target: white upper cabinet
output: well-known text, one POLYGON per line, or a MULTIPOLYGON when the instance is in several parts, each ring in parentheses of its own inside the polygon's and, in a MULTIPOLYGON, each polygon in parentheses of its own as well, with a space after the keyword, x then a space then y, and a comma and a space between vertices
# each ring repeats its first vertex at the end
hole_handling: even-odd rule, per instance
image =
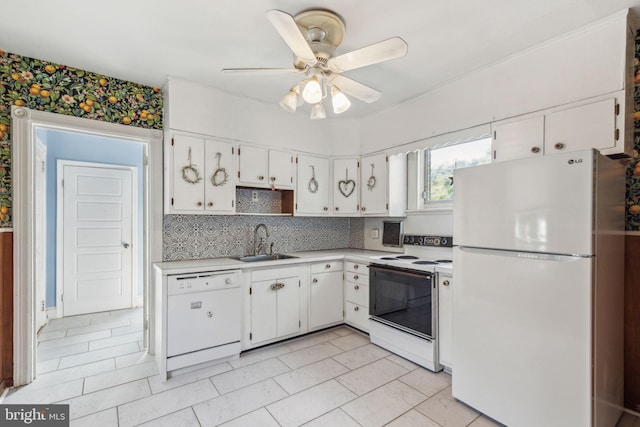
POLYGON ((388 158, 386 153, 382 153, 362 157, 361 164, 361 213, 364 215, 386 215, 388 211, 388 184, 389 180, 388 167, 388 158))
POLYGON ((509 120, 498 122, 492 124, 493 136, 493 161, 503 161, 529 157, 540 156, 544 154, 544 116, 540 115, 523 119, 509 120))
POLYGON ((222 213, 227 214, 235 212, 235 186, 233 160, 234 150, 233 143, 182 134, 174 134, 171 138, 166 140, 165 177, 166 187, 165 212, 169 214, 209 214, 222 213))
POLYGON ((333 178, 332 182, 333 206, 333 215, 348 215, 355 216, 359 215, 359 195, 360 191, 359 172, 359 158, 333 158, 333 178))
POLYGON ((622 135, 616 128, 616 120, 620 107, 615 98, 611 98, 549 113, 546 118, 545 131, 545 153, 549 154, 593 148, 601 150, 614 148, 622 135))
POLYGON ((293 187, 293 157, 291 152, 280 150, 268 149, 264 147, 246 144, 240 144, 238 153, 239 157, 239 165, 238 178, 239 184, 254 187, 268 187, 289 189, 293 187))
POLYGON ((325 157, 306 155, 299 154, 297 157, 296 209, 296 215, 326 215, 330 213, 330 184, 329 174, 330 168, 329 159, 325 157))

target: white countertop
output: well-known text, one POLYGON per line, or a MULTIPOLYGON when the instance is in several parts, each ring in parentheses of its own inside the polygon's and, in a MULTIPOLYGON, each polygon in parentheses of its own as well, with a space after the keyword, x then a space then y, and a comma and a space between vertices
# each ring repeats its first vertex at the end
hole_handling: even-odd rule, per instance
POLYGON ((239 269, 264 268, 276 266, 281 266, 318 261, 323 261, 339 259, 346 259, 363 262, 369 262, 371 257, 375 256, 394 255, 398 253, 357 249, 335 249, 333 250, 327 250, 287 253, 298 258, 264 261, 247 263, 231 258, 213 258, 197 260, 186 260, 170 261, 154 263, 155 268, 159 270, 162 274, 180 274, 201 271, 209 271, 239 269))

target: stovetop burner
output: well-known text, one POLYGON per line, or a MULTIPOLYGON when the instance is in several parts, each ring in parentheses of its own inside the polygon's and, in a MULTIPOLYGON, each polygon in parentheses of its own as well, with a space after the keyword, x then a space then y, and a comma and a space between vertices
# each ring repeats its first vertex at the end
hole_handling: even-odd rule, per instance
POLYGON ((391 257, 383 257, 379 259, 386 260, 396 260, 399 258, 391 257))
POLYGON ((417 256, 409 255, 400 255, 402 256, 398 256, 395 258, 400 259, 413 260, 417 260, 418 258, 417 256))
POLYGON ((417 260, 419 261, 415 261, 411 264, 424 265, 433 265, 437 264, 437 262, 424 260, 417 260))
POLYGON ((435 261, 437 263, 452 263, 452 260, 448 259, 440 259, 435 261))

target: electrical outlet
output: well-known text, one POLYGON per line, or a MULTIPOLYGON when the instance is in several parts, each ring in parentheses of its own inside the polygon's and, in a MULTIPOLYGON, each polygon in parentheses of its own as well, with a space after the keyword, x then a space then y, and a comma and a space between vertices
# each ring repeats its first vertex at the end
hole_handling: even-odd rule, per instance
POLYGON ((257 201, 258 199, 258 192, 256 191, 252 191, 251 196, 252 196, 251 199, 253 201, 257 201))
POLYGON ((372 239, 378 239, 379 237, 379 229, 376 228, 371 230, 370 235, 372 239))

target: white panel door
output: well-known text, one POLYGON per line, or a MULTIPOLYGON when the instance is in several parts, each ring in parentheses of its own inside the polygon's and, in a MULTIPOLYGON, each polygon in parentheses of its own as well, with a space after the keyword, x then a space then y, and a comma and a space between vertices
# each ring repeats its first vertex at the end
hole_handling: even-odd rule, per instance
POLYGON ((584 151, 495 163, 487 165, 456 169, 454 173, 455 188, 454 199, 454 241, 455 245, 566 254, 592 254, 593 204, 593 184, 592 174, 594 153, 591 149, 584 151))
POLYGON ((382 153, 366 157, 362 157, 361 178, 361 211, 363 215, 383 215, 387 213, 388 191, 388 170, 387 155, 382 153))
POLYGON ((529 157, 542 156, 544 152, 544 115, 516 120, 515 121, 499 122, 492 124, 493 134, 493 161, 503 161, 529 157))
POLYGON ((278 308, 277 299, 277 290, 275 286, 278 280, 264 280, 262 281, 256 281, 251 284, 251 339, 252 343, 258 343, 275 338, 278 336, 277 322, 277 312, 278 308))
POLYGON ((171 152, 172 166, 171 164, 172 188, 171 194, 173 211, 177 213, 181 211, 204 211, 205 160, 204 155, 204 139, 181 135, 174 135, 172 141, 171 152))
POLYGON ((329 213, 330 200, 329 185, 329 159, 322 157, 318 157, 306 155, 298 155, 297 162, 296 214, 306 214, 325 215, 329 213))
POLYGON ((359 174, 359 160, 356 158, 337 158, 333 160, 333 213, 336 215, 352 215, 359 214, 359 195, 360 191, 359 174))
POLYGON ((287 151, 276 150, 270 149, 268 154, 269 158, 268 162, 269 176, 268 184, 274 188, 293 188, 293 156, 291 152, 287 151))
POLYGON ((277 337, 290 335, 299 331, 301 322, 300 315, 300 285, 298 277, 289 277, 291 278, 279 279, 277 281, 281 286, 277 291, 277 337))
POLYGON ((127 308, 132 306, 132 279, 134 251, 133 239, 134 197, 134 172, 130 169, 121 169, 106 167, 91 167, 63 165, 63 218, 62 241, 63 253, 58 255, 63 257, 63 298, 64 316, 94 312, 127 308))
POLYGON ((36 333, 46 322, 46 246, 46 214, 47 210, 46 197, 46 147, 38 141, 36 152, 35 175, 35 228, 35 286, 36 294, 35 303, 36 323, 35 327, 36 333))
POLYGON ((241 184, 249 184, 259 186, 267 186, 268 184, 267 174, 268 162, 267 149, 265 148, 243 144, 239 146, 239 172, 238 179, 241 184))
POLYGON ((555 426, 591 426, 591 354, 592 258, 541 255, 535 258, 529 253, 471 250, 454 248, 455 284, 453 291, 453 360, 452 392, 454 397, 506 425, 526 427, 555 426))
POLYGON ((309 329, 313 329, 343 321, 343 274, 340 270, 335 272, 321 273, 312 275, 310 287, 309 329))
POLYGON ((204 148, 205 156, 205 168, 206 172, 204 178, 205 200, 205 210, 208 212, 214 212, 235 213, 235 180, 233 164, 233 145, 228 142, 206 139, 204 148))

